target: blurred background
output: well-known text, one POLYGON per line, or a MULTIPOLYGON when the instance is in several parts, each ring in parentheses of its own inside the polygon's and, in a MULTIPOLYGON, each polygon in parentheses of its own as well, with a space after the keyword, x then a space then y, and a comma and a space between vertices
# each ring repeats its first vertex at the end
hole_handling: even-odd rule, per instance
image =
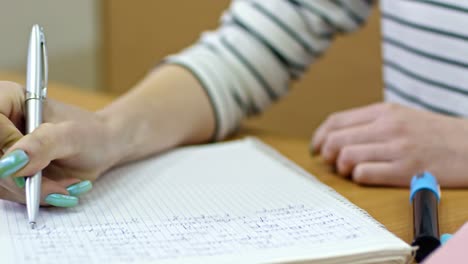
POLYGON ((102 15, 100 1, 88 0, 73 1, 43 0, 39 1, 21 0, 10 1, 0 0, 0 31, 1 35, 0 52, 0 71, 18 72, 24 75, 27 56, 27 48, 32 25, 37 23, 45 28, 49 52, 50 78, 62 82, 89 89, 98 89, 102 80, 101 75, 102 59, 100 55, 102 41, 101 26, 102 15))
MULTIPOLYGON (((1 34, 0 51, 0 73, 14 73, 24 77, 29 33, 32 25, 37 22, 45 28, 48 44, 50 67, 50 79, 79 89, 120 94, 128 90, 152 68, 158 64, 168 54, 175 53, 194 42, 202 31, 216 28, 220 15, 229 5, 230 0, 164 1, 141 0, 137 1, 111 0, 46 0, 36 1, 18 0, 12 1, 0 0, 0 30, 1 34)), ((325 56, 310 68, 309 73, 301 80, 293 84, 290 94, 262 115, 248 122, 249 128, 268 130, 293 136, 309 136, 315 128, 329 113, 381 100, 382 91, 381 72, 379 10, 376 6, 371 17, 362 30, 352 34, 338 37, 325 56)))

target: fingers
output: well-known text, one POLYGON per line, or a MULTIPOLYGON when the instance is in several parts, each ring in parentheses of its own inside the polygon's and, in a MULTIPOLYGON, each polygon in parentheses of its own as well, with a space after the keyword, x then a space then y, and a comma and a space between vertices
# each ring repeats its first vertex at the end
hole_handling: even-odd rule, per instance
POLYGON ((9 189, 2 186, 0 186, 0 199, 5 200, 17 202, 22 203, 24 203, 24 195, 20 193, 12 191, 9 189))
POLYGON ((4 179, 10 176, 19 170, 26 165, 29 161, 28 155, 22 150, 18 149, 17 149, 3 156, 0 160, 0 179, 4 179))
POLYGON ((366 124, 371 122, 375 120, 381 113, 385 109, 385 104, 375 104, 372 105, 338 113, 332 114, 317 130, 313 138, 311 145, 311 149, 315 152, 319 151, 327 136, 330 132, 344 128, 349 127, 366 124))
POLYGON ((336 162, 338 173, 344 176, 351 176, 352 180, 360 184, 367 185, 397 186, 402 187, 408 185, 408 175, 414 175, 414 173, 409 169, 410 165, 399 159, 402 152, 401 150, 405 145, 398 142, 380 142, 378 143, 362 144, 345 146, 339 153, 339 156, 336 162))
POLYGON ((43 169, 53 160, 65 158, 69 157, 78 152, 80 145, 80 140, 74 137, 73 129, 70 123, 65 122, 57 124, 45 123, 38 127, 34 132, 23 137, 10 148, 6 154, 7 155, 13 152, 13 151, 22 150, 26 153, 29 160, 28 164, 23 168, 15 173, 15 176, 29 176, 43 169))
POLYGON ((58 207, 73 207, 77 205, 79 201, 77 197, 69 195, 69 193, 66 188, 60 182, 52 181, 46 177, 42 177, 41 194, 41 205, 45 206, 46 205, 50 205, 58 207))
POLYGON ((0 180, 11 176, 15 177, 14 181, 17 187, 22 188, 24 184, 23 176, 30 176, 43 169, 53 160, 69 157, 78 151, 79 145, 79 139, 74 139, 73 129, 69 123, 65 122, 57 124, 44 123, 32 133, 24 136, 18 130, 6 117, 0 114, 0 145, 3 150, 7 150, 0 160, 0 180))
MULTIPOLYGON (((0 180, 10 176, 25 166, 29 161, 27 154, 21 149, 16 150, 12 151, 6 155, 2 155, 2 157, 0 160, 0 180)), ((6 116, 0 114, 0 145, 2 153, 13 145, 19 140, 21 139, 22 135, 20 131, 16 127, 6 116)), ((14 180, 19 188, 24 187, 24 179, 19 178, 14 180)))
POLYGON ((365 124, 367 125, 356 126, 344 129, 329 133, 323 143, 320 151, 325 160, 330 163, 334 163, 336 160, 340 152, 344 147, 352 145, 367 144, 379 141, 383 134, 379 132, 375 126, 371 124, 365 124))
MULTIPOLYGON (((22 127, 24 98, 24 90, 20 85, 9 82, 0 82, 0 88, 2 92, 2 96, 0 98, 0 148, 2 156, 0 160, 0 179, 4 179, 23 167, 28 161, 27 155, 22 150, 14 151, 9 155, 4 156, 3 153, 15 143, 23 136, 18 127, 22 127)), ((12 187, 10 183, 15 182, 18 187, 24 187, 24 179, 18 178, 11 181, 2 180, 3 187, 10 190, 12 187)))
POLYGON ((48 178, 56 182, 60 185, 67 190, 68 194, 72 196, 79 196, 88 192, 92 189, 93 186, 91 181, 87 180, 83 181, 77 178, 70 177, 66 171, 60 167, 52 166, 48 166, 45 172, 48 178))
POLYGON ((356 166, 353 171, 352 176, 353 181, 361 184, 368 185, 407 186, 407 182, 400 180, 398 175, 404 175, 404 172, 401 171, 403 167, 393 162, 364 162, 366 163, 361 163, 356 166))
POLYGON ((351 174, 355 167, 359 164, 367 162, 384 162, 382 161, 390 162, 394 157, 392 148, 392 144, 386 143, 375 143, 373 144, 365 144, 346 146, 340 151, 339 156, 336 163, 337 167, 338 173, 344 176, 347 176, 351 174))
POLYGON ((24 100, 24 88, 20 85, 16 83, 4 81, 0 81, 0 90, 2 91, 2 95, 0 98, 0 114, 5 116, 11 120, 18 128, 22 122, 23 118, 24 100))
MULTIPOLYGON (((396 186, 407 186, 411 175, 425 167, 417 151, 424 152, 426 148, 415 149, 414 143, 418 140, 421 132, 416 124, 408 122, 418 120, 419 116, 398 105, 384 103, 332 115, 317 131, 313 139, 312 146, 315 151, 320 151, 325 160, 335 164, 339 173, 346 176, 352 175, 353 180, 362 184, 396 186), (411 113, 415 116, 407 116, 411 113)), ((422 140, 423 144, 427 145, 427 141, 422 140)), ((432 122, 429 119, 426 123, 432 122)))
POLYGON ((22 134, 15 125, 11 122, 9 118, 5 116, 0 114, 0 146, 2 150, 3 151, 7 150, 10 147, 16 142, 23 136, 22 134))
MULTIPOLYGON (((65 178, 55 181, 43 176, 42 178, 41 191, 41 205, 43 206, 72 207, 78 205, 79 200, 79 196, 84 194, 91 190, 93 184, 89 181, 81 181, 75 178, 65 178)), ((11 184, 7 184, 8 187, 0 186, 0 199, 8 200, 25 204, 25 196, 24 189, 20 189, 11 184)))
POLYGON ((24 176, 30 176, 42 170, 44 175, 42 179, 41 192, 42 205, 51 205, 63 207, 75 206, 78 202, 78 196, 89 191, 92 187, 91 182, 70 177, 59 170, 53 170, 54 166, 47 167, 51 161, 72 156, 80 149, 80 140, 71 122, 63 122, 59 124, 43 124, 32 133, 23 137, 19 129, 23 129, 24 121, 24 89, 20 85, 9 82, 0 82, 0 88, 2 92, 0 99, 0 152, 1 156, 0 161, 0 199, 4 199, 24 203, 24 176))
POLYGON ((42 190, 42 197, 43 205, 52 205, 58 207, 73 207, 77 205, 79 201, 78 197, 88 192, 92 189, 92 183, 89 181, 81 181, 80 179, 71 177, 65 174, 62 168, 51 165, 44 172, 45 177, 43 177, 42 190))
POLYGON ((42 189, 41 196, 42 205, 50 205, 58 207, 73 207, 78 205, 79 201, 78 197, 86 193, 92 189, 92 183, 89 181, 81 181, 75 178, 63 178, 57 181, 52 180, 47 177, 43 177, 42 189))

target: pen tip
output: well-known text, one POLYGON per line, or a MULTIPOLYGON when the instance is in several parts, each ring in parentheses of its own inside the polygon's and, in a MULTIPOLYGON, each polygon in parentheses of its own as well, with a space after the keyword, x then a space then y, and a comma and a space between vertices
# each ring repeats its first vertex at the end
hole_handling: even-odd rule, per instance
POLYGON ((33 222, 28 223, 30 224, 31 229, 35 229, 36 225, 36 224, 37 223, 33 222))

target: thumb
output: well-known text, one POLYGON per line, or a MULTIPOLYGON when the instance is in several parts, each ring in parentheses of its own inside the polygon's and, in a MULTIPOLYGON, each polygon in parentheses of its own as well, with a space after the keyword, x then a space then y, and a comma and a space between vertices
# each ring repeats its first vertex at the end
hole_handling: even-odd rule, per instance
POLYGON ((49 165, 51 161, 58 159, 67 158, 78 152, 79 142, 73 138, 73 133, 72 124, 65 122, 62 123, 55 124, 49 123, 43 123, 31 133, 23 137, 12 146, 5 154, 7 155, 17 150, 21 150, 25 152, 29 159, 29 163, 13 175, 16 177, 30 176, 43 169, 49 165))

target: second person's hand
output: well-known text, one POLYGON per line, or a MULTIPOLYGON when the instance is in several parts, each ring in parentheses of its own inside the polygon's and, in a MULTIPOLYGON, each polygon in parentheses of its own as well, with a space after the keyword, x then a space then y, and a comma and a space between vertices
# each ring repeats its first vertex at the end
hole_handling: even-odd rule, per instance
POLYGON ((468 123, 466 119, 452 117, 422 110, 418 110, 396 104, 384 103, 380 103, 333 114, 318 128, 313 138, 312 147, 315 152, 320 154, 331 164, 335 165, 338 173, 345 176, 349 176, 358 183, 369 185, 408 186, 413 175, 426 171, 431 171, 437 177, 442 187, 463 187, 468 186, 468 178, 466 174, 468 167, 466 160, 468 156, 468 145, 465 139, 468 132, 468 123))

